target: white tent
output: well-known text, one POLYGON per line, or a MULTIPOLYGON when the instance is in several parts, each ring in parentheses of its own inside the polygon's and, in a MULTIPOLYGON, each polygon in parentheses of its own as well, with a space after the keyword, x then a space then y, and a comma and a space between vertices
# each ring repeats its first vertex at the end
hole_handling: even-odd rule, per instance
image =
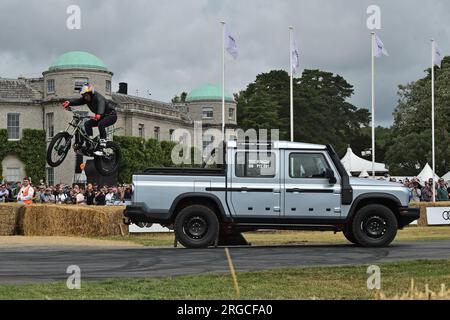
POLYGON ((359 177, 362 178, 366 178, 370 177, 370 176, 367 171, 368 170, 364 170, 360 175, 359 177))
MULTIPOLYGON (((420 174, 416 177, 422 182, 425 182, 433 178, 433 171, 429 164, 427 163, 420 174)), ((439 180, 439 175, 438 177, 435 173, 435 177, 436 181, 439 180)))
POLYGON ((445 182, 450 181, 450 172, 447 173, 447 174, 442 177, 442 180, 443 178, 445 182))
MULTIPOLYGON (((341 161, 347 171, 358 174, 366 172, 367 174, 372 173, 372 162, 359 157, 355 154, 349 146, 347 153, 341 161)), ((384 175, 384 174, 389 172, 385 164, 379 163, 375 163, 375 170, 376 174, 384 175)))

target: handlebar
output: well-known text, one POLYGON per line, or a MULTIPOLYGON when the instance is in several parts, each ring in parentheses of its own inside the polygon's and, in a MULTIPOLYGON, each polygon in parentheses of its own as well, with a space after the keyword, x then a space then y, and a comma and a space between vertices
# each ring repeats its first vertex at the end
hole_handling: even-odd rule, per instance
POLYGON ((66 110, 73 113, 73 117, 79 119, 90 119, 90 116, 88 115, 82 115, 76 112, 76 110, 75 110, 69 106, 70 107, 64 109, 66 110))

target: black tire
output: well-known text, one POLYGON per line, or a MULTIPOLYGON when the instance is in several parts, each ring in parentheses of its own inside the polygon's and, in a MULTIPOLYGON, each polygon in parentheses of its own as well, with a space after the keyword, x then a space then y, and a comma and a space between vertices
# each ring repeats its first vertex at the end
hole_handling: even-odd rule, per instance
POLYGON ((344 228, 343 233, 346 239, 350 242, 354 244, 359 245, 359 244, 356 239, 351 227, 351 223, 344 228))
POLYGON ((119 168, 120 164, 122 160, 122 153, 120 148, 118 144, 108 140, 105 150, 112 150, 111 155, 107 156, 103 156, 101 157, 95 156, 94 159, 95 166, 97 170, 101 175, 106 176, 110 176, 117 172, 119 168))
POLYGON ((201 205, 191 205, 181 210, 175 220, 174 229, 177 239, 185 248, 206 248, 214 244, 218 236, 219 230, 219 222, 215 213, 208 207, 201 205))
POLYGON ((375 248, 380 247, 386 247, 390 245, 397 235, 398 227, 398 222, 396 217, 392 211, 384 205, 372 204, 364 207, 358 211, 353 219, 352 228, 353 233, 358 244, 364 247, 371 247, 375 248))
POLYGON ((52 167, 58 167, 64 161, 68 154, 71 147, 71 143, 72 137, 68 132, 62 132, 55 135, 52 139, 48 147, 47 152, 47 163, 52 167), (53 157, 56 156, 56 158, 53 157))

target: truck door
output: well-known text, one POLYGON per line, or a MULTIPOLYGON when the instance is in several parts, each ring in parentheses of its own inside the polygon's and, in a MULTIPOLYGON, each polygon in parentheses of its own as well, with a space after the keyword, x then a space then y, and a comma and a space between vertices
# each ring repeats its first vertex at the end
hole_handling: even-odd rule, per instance
POLYGON ((286 217, 294 218, 298 217, 304 219, 339 218, 341 214, 341 180, 337 170, 326 152, 318 151, 294 151, 284 150, 285 165, 284 171, 284 186, 283 190, 284 198, 284 213, 286 217), (329 179, 325 178, 327 169, 333 170, 337 181, 335 184, 331 184, 329 179))
POLYGON ((246 150, 241 151, 237 150, 234 155, 232 170, 230 173, 231 183, 229 186, 229 195, 235 216, 252 218, 259 217, 278 217, 282 215, 281 204, 281 196, 280 173, 278 168, 280 167, 279 150, 250 151, 246 150))

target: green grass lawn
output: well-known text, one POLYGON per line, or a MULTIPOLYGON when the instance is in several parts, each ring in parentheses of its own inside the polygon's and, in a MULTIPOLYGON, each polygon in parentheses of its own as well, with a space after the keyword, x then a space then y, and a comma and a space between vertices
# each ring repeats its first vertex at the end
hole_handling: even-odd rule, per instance
MULTIPOLYGON (((68 290, 65 285, 65 280, 59 283, 12 286, 0 285, 0 299, 161 299, 214 299, 226 300, 235 299, 235 293, 230 274, 206 274, 195 276, 185 276, 157 279, 117 279, 98 282, 82 281, 81 290, 68 290)), ((352 266, 350 267, 331 267, 297 268, 256 272, 245 272, 237 274, 242 299, 376 299, 376 291, 367 290, 367 266, 352 266)), ((389 297, 404 293, 408 290, 412 278, 415 279, 417 287, 423 291, 426 284, 434 291, 439 291, 441 284, 450 285, 450 259, 441 261, 421 261, 394 263, 380 265, 381 269, 381 291, 389 297)))
MULTIPOLYGON (((324 232, 302 231, 278 231, 274 232, 252 232, 244 234, 245 238, 253 245, 286 245, 309 244, 331 243, 331 244, 348 242, 345 238, 342 233, 324 232)), ((399 231, 396 241, 412 241, 435 240, 450 240, 450 227, 409 227, 399 231)), ((129 241, 146 246, 173 246, 174 234, 156 234, 138 234, 127 236, 104 237, 99 239, 129 241)))

